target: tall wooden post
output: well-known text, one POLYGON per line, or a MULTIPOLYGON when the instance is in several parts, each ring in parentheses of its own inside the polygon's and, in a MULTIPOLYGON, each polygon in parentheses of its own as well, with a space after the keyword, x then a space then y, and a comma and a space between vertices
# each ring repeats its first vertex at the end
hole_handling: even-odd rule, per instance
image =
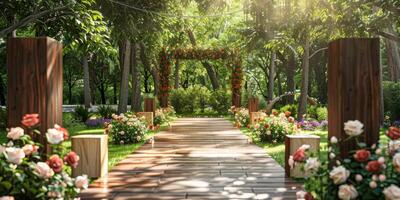
POLYGON ((144 98, 144 112, 151 112, 155 113, 156 106, 155 103, 155 99, 153 98, 144 98))
POLYGON ((48 128, 54 127, 54 124, 62 125, 63 81, 62 54, 62 44, 52 38, 44 37, 38 38, 9 38, 7 41, 7 56, 8 78, 8 99, 7 103, 8 115, 8 127, 22 126, 20 122, 24 114, 31 113, 38 113, 40 116, 40 130, 42 134, 37 136, 36 140, 42 144, 46 144, 45 134, 48 128))
POLYGON ((249 113, 253 112, 257 112, 258 111, 258 107, 259 101, 257 97, 251 97, 250 99, 249 97, 248 103, 248 107, 249 113))
MULTIPOLYGON (((352 120, 358 120, 364 124, 364 133, 360 139, 369 145, 376 143, 379 138, 381 101, 380 96, 381 89, 379 45, 379 39, 341 39, 334 41, 329 44, 328 79, 328 102, 329 138, 335 136, 341 140, 347 137, 343 129, 345 121, 352 120)), ((346 156, 349 151, 356 148, 354 141, 346 141, 340 143, 341 155, 346 156)))

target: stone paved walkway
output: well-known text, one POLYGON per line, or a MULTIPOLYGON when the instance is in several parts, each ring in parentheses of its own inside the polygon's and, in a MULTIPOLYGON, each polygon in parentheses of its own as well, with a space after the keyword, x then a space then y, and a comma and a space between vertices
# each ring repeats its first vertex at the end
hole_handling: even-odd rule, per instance
POLYGON ((156 135, 154 147, 148 143, 122 161, 109 172, 108 176, 95 181, 90 188, 81 194, 81 199, 277 199, 295 199, 295 194, 300 185, 293 180, 285 178, 283 168, 267 155, 263 149, 247 142, 247 138, 227 120, 219 118, 180 118, 173 123, 170 129, 156 135))

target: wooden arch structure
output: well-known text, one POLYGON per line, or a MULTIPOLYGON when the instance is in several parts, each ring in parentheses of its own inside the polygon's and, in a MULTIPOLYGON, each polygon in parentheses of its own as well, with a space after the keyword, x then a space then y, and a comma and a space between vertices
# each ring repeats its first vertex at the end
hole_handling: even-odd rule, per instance
POLYGON ((223 59, 227 61, 227 67, 232 70, 231 77, 232 103, 233 106, 240 107, 241 97, 241 87, 243 76, 241 65, 241 59, 236 49, 228 49, 224 48, 216 49, 209 49, 187 48, 179 48, 175 49, 163 49, 160 54, 160 90, 158 97, 160 104, 162 108, 168 107, 169 103, 169 92, 171 88, 170 85, 169 77, 171 73, 171 59, 185 59, 204 60, 208 60, 223 59))

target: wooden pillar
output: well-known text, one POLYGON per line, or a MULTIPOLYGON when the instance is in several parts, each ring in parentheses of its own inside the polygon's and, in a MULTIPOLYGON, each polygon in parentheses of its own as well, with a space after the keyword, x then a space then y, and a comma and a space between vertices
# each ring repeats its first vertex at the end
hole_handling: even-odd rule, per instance
MULTIPOLYGON (((379 45, 379 38, 367 39, 341 39, 333 41, 329 45, 328 76, 328 112, 329 128, 328 126, 329 138, 335 136, 341 140, 347 137, 343 129, 344 123, 350 120, 358 120, 364 124, 364 133, 361 137, 361 141, 371 145, 377 142, 379 138, 381 101, 380 96, 381 89, 379 45)), ((340 143, 341 155, 346 156, 349 151, 356 148, 354 141, 346 141, 340 143)))
POLYGON ((9 38, 7 41, 7 56, 8 78, 8 99, 7 103, 8 115, 8 127, 21 126, 22 116, 28 113, 38 113, 40 116, 40 127, 41 135, 37 135, 34 139, 42 144, 46 144, 45 134, 48 128, 52 128, 56 124, 62 125, 63 81, 62 54, 62 44, 51 38, 43 37, 37 38, 9 38))
POLYGON ((259 101, 257 97, 251 97, 250 99, 249 97, 248 103, 248 107, 249 113, 253 112, 257 112, 258 111, 258 107, 259 101))
POLYGON ((151 112, 155 113, 156 106, 155 103, 155 99, 153 98, 144 98, 144 112, 151 112))

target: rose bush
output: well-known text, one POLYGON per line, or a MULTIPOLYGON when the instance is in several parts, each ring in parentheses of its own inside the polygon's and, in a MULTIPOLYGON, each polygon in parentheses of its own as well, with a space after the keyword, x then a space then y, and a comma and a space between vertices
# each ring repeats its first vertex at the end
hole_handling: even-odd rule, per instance
POLYGON ((298 126, 293 117, 290 116, 290 112, 283 113, 279 113, 275 112, 274 113, 267 117, 266 117, 258 123, 252 126, 251 129, 256 138, 260 139, 261 141, 274 142, 274 143, 283 141, 285 137, 285 135, 290 135, 295 133, 299 131, 298 126))
POLYGON ((88 181, 86 176, 79 176, 75 179, 70 177, 67 171, 72 171, 67 168, 76 167, 80 157, 74 152, 70 152, 66 155, 64 160, 61 159, 61 152, 65 152, 60 142, 68 139, 68 131, 60 126, 56 125, 53 129, 49 129, 46 134, 48 141, 52 148, 51 154, 47 155, 40 152, 41 144, 37 144, 32 140, 31 135, 39 132, 32 129, 39 124, 39 116, 36 114, 28 114, 23 117, 21 124, 25 125, 25 130, 19 127, 10 128, 7 135, 9 142, 0 145, 0 199, 4 198, 9 199, 73 199, 81 190, 88 187, 88 181), (86 180, 85 184, 76 184, 76 180, 86 180), (29 135, 24 132, 28 130, 29 135))
POLYGON ((238 127, 245 127, 249 124, 250 120, 249 110, 245 108, 233 108, 235 113, 234 115, 235 125, 238 127))
POLYGON ((154 123, 155 126, 160 125, 164 123, 169 123, 174 118, 176 113, 173 107, 171 106, 170 106, 166 108, 160 108, 155 110, 154 123))
POLYGON ((289 158, 289 164, 294 165, 301 165, 301 168, 310 175, 306 177, 304 187, 306 191, 302 191, 298 193, 299 199, 317 199, 326 200, 341 199, 345 200, 356 199, 375 199, 400 200, 400 144, 398 135, 400 132, 399 128, 391 127, 386 134, 390 140, 387 144, 376 144, 369 147, 364 143, 358 141, 358 137, 362 137, 363 129, 363 124, 357 120, 345 122, 344 129, 348 137, 343 140, 354 140, 358 145, 358 149, 349 152, 349 156, 345 158, 338 157, 339 149, 337 145, 340 141, 335 137, 330 138, 329 160, 320 164, 314 164, 315 167, 310 167, 311 163, 317 163, 318 157, 314 157, 314 152, 308 152, 308 149, 300 148, 296 152, 298 155, 296 160, 294 155, 289 158))
POLYGON ((117 115, 112 115, 112 122, 106 125, 106 131, 110 136, 112 142, 116 144, 130 144, 139 142, 145 139, 145 135, 147 134, 149 130, 143 117, 139 117, 133 114, 128 112, 128 113, 117 115))

